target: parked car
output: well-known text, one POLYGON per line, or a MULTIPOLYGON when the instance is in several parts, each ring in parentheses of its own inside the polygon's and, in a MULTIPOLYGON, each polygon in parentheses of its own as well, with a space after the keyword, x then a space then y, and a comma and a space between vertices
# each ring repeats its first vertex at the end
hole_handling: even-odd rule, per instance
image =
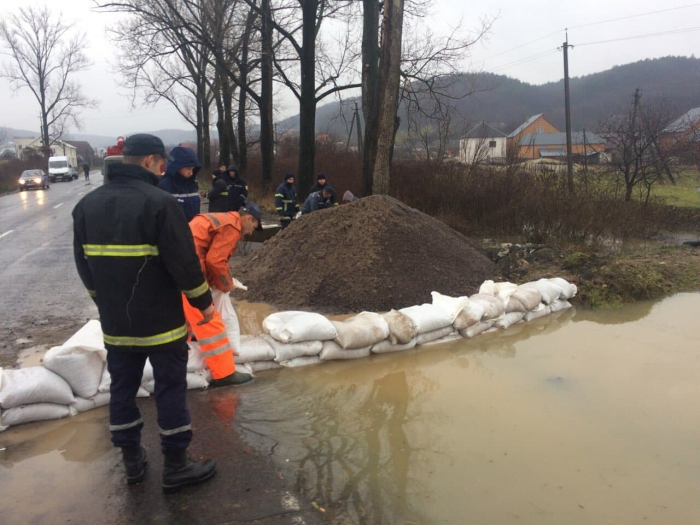
POLYGON ((49 178, 43 170, 40 169, 24 170, 19 179, 19 190, 22 191, 32 188, 50 189, 50 184, 49 178))

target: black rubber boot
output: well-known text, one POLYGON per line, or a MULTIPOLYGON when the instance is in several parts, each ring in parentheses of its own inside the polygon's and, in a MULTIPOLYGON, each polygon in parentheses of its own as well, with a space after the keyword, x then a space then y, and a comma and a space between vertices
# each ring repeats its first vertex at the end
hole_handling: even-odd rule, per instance
POLYGON ((135 446, 131 447, 122 447, 122 455, 126 473, 127 483, 131 485, 140 483, 144 479, 147 462, 147 456, 145 448, 142 446, 135 446))
POLYGON ((234 373, 230 375, 223 378, 217 379, 212 380, 211 385, 213 387, 238 386, 251 383, 254 378, 249 374, 242 372, 235 371, 234 373))
POLYGON ((188 457, 186 449, 181 451, 164 452, 164 461, 163 480, 162 484, 164 493, 172 493, 177 492, 185 487, 203 482, 211 478, 216 473, 216 463, 210 459, 200 462, 194 461, 188 457))

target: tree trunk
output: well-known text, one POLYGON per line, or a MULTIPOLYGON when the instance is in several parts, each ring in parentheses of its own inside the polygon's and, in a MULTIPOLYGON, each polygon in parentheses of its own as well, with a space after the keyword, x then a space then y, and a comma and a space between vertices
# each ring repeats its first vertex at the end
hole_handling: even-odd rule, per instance
POLYGON ((373 172, 373 185, 372 189, 374 194, 389 194, 391 160, 396 130, 400 74, 401 44, 404 0, 386 0, 384 8, 384 17, 382 27, 382 36, 380 52, 379 89, 377 128, 377 149, 373 172))
POLYGON ((308 194, 313 183, 313 174, 315 162, 315 120, 316 106, 315 83, 315 48, 317 0, 302 0, 302 47, 300 56, 301 82, 299 153, 298 166, 298 188, 300 197, 305 198, 308 194))
POLYGON ((267 186, 272 185, 274 161, 274 138, 273 115, 273 71, 272 26, 269 0, 262 0, 261 7, 263 11, 261 29, 261 85, 259 110, 260 114, 260 145, 262 176, 263 185, 267 186))
POLYGON ((222 92, 224 111, 224 125, 229 147, 233 161, 238 165, 240 160, 236 136, 233 125, 233 114, 232 105, 233 91, 229 78, 223 78, 222 87, 222 92))
POLYGON ((216 75, 220 78, 217 84, 218 89, 215 91, 214 96, 215 103, 217 110, 217 120, 216 124, 219 140, 219 158, 218 162, 219 166, 223 165, 227 166, 230 161, 230 150, 229 143, 224 122, 224 109, 222 91, 223 93, 221 73, 216 75))
POLYGON ((206 84, 205 87, 205 96, 203 100, 202 125, 202 154, 200 158, 202 166, 208 171, 211 167, 211 148, 210 125, 211 127, 210 118, 210 108, 211 100, 206 90, 206 84))
POLYGON ((373 183, 372 171, 376 155, 377 133, 377 109, 379 54, 379 19, 380 5, 377 0, 363 0, 362 75, 362 111, 365 123, 365 130, 362 151, 362 194, 366 196, 371 195, 373 183))

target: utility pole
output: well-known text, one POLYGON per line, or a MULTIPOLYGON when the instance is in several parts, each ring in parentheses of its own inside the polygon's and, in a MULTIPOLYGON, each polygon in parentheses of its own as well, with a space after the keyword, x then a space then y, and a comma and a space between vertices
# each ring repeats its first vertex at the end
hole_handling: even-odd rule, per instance
POLYGON ((573 166, 572 161, 572 139, 571 128, 570 105, 569 82, 568 59, 568 47, 575 47, 568 44, 568 30, 566 36, 566 40, 563 44, 564 70, 565 102, 567 155, 567 175, 568 189, 570 194, 574 194, 573 166))
POLYGON ((360 157, 363 158, 363 135, 362 131, 361 124, 357 102, 355 102, 355 108, 356 124, 357 136, 358 152, 360 157))

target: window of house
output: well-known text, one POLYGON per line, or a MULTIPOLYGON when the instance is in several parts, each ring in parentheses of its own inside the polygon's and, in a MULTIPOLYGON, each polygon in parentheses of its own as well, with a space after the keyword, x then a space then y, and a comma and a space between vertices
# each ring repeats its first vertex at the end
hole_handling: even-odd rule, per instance
POLYGON ((489 148, 495 148, 496 146, 496 141, 489 141, 489 148))
POLYGON ((537 131, 536 131, 539 135, 539 133, 543 133, 543 127, 537 127, 537 131))

